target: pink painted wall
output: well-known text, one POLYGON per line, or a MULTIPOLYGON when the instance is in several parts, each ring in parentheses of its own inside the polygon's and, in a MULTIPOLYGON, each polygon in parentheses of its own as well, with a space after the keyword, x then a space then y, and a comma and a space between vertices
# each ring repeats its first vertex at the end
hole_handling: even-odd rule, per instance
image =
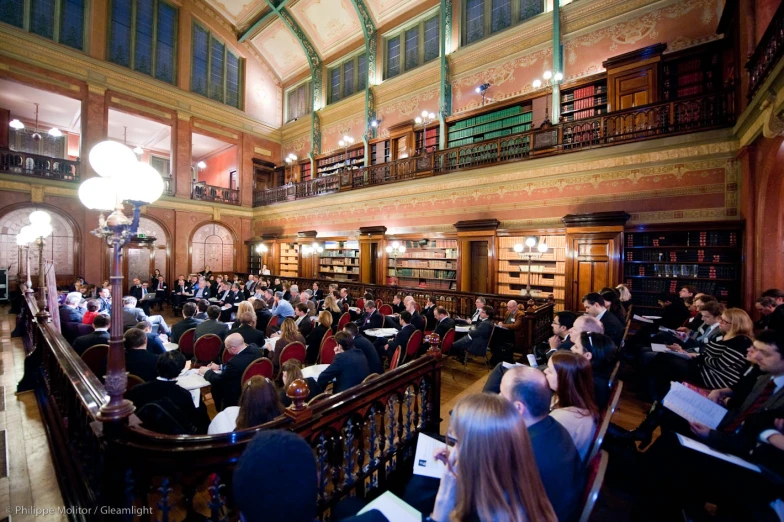
POLYGON ((325 153, 333 151, 337 152, 343 149, 339 145, 339 141, 347 135, 355 139, 355 143, 361 143, 363 134, 365 130, 364 121, 364 110, 354 118, 332 124, 322 125, 322 139, 321 152, 325 153))
POLYGON ((233 170, 238 170, 238 146, 231 146, 223 151, 208 157, 201 158, 207 165, 204 170, 199 171, 198 180, 209 185, 228 188, 229 186, 229 172, 233 170))
POLYGON ((399 123, 407 122, 411 122, 425 110, 435 113, 438 113, 439 95, 439 91, 437 85, 434 88, 420 93, 396 99, 386 104, 380 104, 377 108, 377 117, 382 120, 377 135, 379 137, 389 137, 389 128, 399 123))
POLYGON ((300 159, 304 159, 311 150, 311 145, 310 134, 308 130, 308 133, 282 143, 281 148, 281 158, 285 158, 291 153, 295 154, 300 159))

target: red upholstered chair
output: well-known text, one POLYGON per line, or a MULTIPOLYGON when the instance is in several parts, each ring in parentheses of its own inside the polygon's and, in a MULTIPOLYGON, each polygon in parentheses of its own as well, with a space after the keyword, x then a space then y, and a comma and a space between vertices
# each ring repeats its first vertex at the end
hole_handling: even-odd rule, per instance
POLYGON ((455 329, 453 328, 447 331, 442 340, 441 344, 440 349, 443 355, 448 355, 454 342, 455 336, 455 329))
POLYGON ((179 351, 187 358, 185 359, 190 359, 194 357, 194 340, 195 328, 187 330, 180 336, 178 346, 179 351))
POLYGON ((279 363, 281 366, 288 360, 295 359, 304 364, 306 356, 306 349, 305 345, 299 342, 295 342, 285 345, 280 354, 279 363))
POLYGON ((378 308, 379 308, 383 305, 383 301, 380 299, 376 299, 375 301, 377 309, 378 308))
POLYGON ((224 349, 223 351, 222 358, 222 363, 225 364, 234 356, 228 349, 224 349))
POLYGON ((423 336, 422 331, 416 330, 411 336, 408 340, 405 353, 403 355, 403 362, 409 361, 415 359, 419 349, 420 349, 422 342, 423 336))
POLYGON ((241 381, 243 385, 252 377, 258 375, 262 376, 268 379, 273 379, 273 364, 270 359, 263 357, 253 361, 246 369, 243 373, 241 381))
POLYGON ((145 382, 138 376, 130 373, 127 375, 127 379, 126 393, 136 386, 145 382))
POLYGON ((365 301, 363 298, 359 298, 356 303, 356 307, 362 310, 363 308, 364 310, 365 301))
POLYGON ((333 336, 328 338, 325 336, 321 343, 319 359, 319 364, 331 364, 335 356, 334 350, 337 344, 333 336))
POLYGON ((339 331, 342 330, 345 325, 350 321, 350 314, 346 311, 340 318, 338 322, 337 330, 339 331))
POLYGON ((273 316, 269 321, 266 329, 265 332, 266 337, 270 337, 276 326, 277 328, 278 322, 278 316, 273 316))
POLYGON ((205 334, 196 341, 194 347, 194 354, 197 361, 200 365, 208 364, 217 360, 220 355, 221 349, 223 343, 219 336, 215 334, 205 334))
POLYGON ((103 373, 106 371, 109 346, 105 344, 99 344, 91 347, 84 351, 81 356, 83 360, 88 367, 99 379, 103 379, 103 373))
POLYGON ((346 303, 344 303, 343 306, 343 311, 346 313, 350 312, 349 311, 349 305, 346 303))
POLYGON ((395 350, 390 361, 389 370, 393 370, 398 367, 400 361, 401 355, 401 347, 399 347, 395 349, 395 350))
POLYGON ((580 515, 579 522, 588 522, 593 509, 595 505, 604 480, 608 464, 609 455, 607 451, 601 451, 601 453, 594 456, 594 458, 588 461, 587 470, 587 479, 585 489, 583 493, 583 507, 580 515))
POLYGON ((380 313, 385 316, 389 315, 393 315, 393 309, 391 305, 387 304, 382 304, 382 305, 378 307, 380 313))

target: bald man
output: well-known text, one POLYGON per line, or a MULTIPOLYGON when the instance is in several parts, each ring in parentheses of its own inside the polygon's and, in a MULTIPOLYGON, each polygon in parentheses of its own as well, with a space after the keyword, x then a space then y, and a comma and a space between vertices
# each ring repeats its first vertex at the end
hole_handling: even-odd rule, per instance
POLYGON ((220 411, 230 406, 237 406, 241 391, 241 379, 246 368, 255 360, 262 357, 261 349, 254 345, 247 345, 240 333, 234 333, 227 336, 224 343, 226 348, 233 356, 226 365, 219 365, 213 362, 206 366, 199 368, 199 372, 211 384, 213 397, 215 400, 216 408, 220 411))
POLYGON ((502 327, 506 330, 500 330, 495 334, 500 334, 499 340, 503 342, 510 342, 514 344, 515 352, 526 354, 530 352, 530 347, 525 347, 526 341, 524 334, 524 324, 525 311, 519 307, 517 301, 511 300, 507 302, 507 314, 503 322, 498 322, 498 326, 502 327))

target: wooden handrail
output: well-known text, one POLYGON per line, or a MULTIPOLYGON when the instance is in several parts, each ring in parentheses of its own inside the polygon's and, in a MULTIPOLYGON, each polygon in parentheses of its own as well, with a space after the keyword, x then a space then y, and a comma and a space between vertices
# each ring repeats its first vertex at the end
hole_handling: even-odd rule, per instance
POLYGON ((197 200, 212 201, 235 205, 240 205, 239 190, 223 187, 208 185, 202 182, 192 182, 191 198, 197 200))
POLYGON ((55 179, 63 181, 80 182, 80 162, 62 158, 57 158, 7 149, 0 149, 0 172, 34 177, 55 179))
POLYGON ((747 98, 751 100, 757 92, 762 84, 784 55, 784 3, 781 3, 770 22, 757 46, 745 65, 749 75, 749 85, 747 98))

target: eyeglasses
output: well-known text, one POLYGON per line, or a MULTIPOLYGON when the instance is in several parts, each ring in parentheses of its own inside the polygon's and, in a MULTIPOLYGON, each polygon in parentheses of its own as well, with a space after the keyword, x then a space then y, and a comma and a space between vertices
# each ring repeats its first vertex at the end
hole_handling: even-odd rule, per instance
POLYGON ((446 445, 450 447, 454 447, 457 443, 457 439, 450 435, 447 435, 445 439, 446 445))
POLYGON ((550 323, 554 326, 561 326, 560 323, 553 321, 555 322, 550 323))
POLYGON ((718 321, 726 324, 730 324, 730 321, 723 317, 720 317, 718 321))

